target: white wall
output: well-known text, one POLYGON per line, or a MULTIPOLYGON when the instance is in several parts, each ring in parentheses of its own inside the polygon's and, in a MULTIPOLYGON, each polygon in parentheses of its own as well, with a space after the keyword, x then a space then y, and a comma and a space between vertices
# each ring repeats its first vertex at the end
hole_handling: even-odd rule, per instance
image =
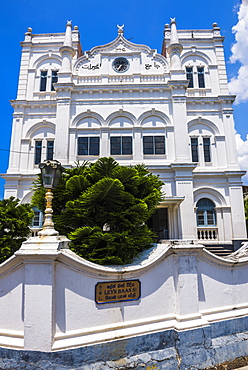
POLYGON ((73 347, 141 334, 147 334, 154 331, 172 328, 179 330, 200 327, 217 320, 223 320, 248 314, 248 257, 234 260, 217 257, 204 250, 202 246, 189 244, 173 245, 160 244, 130 266, 105 267, 91 263, 77 256, 68 249, 59 249, 59 240, 55 237, 44 237, 42 238, 30 238, 14 256, 0 266, 0 346, 31 350, 48 351, 73 347), (137 279, 141 282, 141 295, 140 300, 101 304, 95 303, 95 287, 97 283, 128 280, 137 279))

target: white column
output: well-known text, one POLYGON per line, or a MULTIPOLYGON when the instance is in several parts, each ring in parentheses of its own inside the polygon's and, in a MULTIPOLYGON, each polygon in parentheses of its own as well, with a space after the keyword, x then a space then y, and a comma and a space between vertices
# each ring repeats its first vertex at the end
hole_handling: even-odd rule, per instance
POLYGON ((232 238, 233 232, 232 227, 232 221, 231 208, 229 207, 223 207, 222 210, 223 223, 224 235, 224 239, 221 240, 223 240, 232 242, 232 238))
POLYGON ((186 97, 185 92, 186 86, 183 81, 169 81, 169 85, 171 85, 172 91, 172 106, 173 114, 174 134, 175 156, 175 161, 180 163, 191 162, 190 147, 188 144, 188 133, 187 120, 186 101, 186 97))
POLYGON ((59 161, 63 165, 67 165, 69 158, 69 130, 71 115, 70 116, 71 100, 71 89, 68 85, 67 88, 59 89, 58 93, 57 102, 56 130, 55 137, 56 137, 55 144, 54 153, 54 158, 59 161))
POLYGON ((24 305, 24 350, 51 351, 53 342, 53 314, 52 310, 54 277, 54 262, 49 255, 40 258, 34 257, 25 261, 25 272, 24 305))
POLYGON ((23 113, 17 113, 17 112, 13 114, 13 122, 11 140, 10 153, 9 162, 9 166, 7 172, 8 173, 14 173, 19 172, 20 164, 21 139, 22 137, 23 117, 23 113))
POLYGON ((61 248, 68 248, 69 240, 63 236, 43 236, 37 237, 32 237, 25 241, 20 248, 15 254, 21 256, 25 267, 23 303, 24 317, 24 349, 27 350, 50 352, 53 344, 55 331, 55 315, 54 308, 56 279, 55 270, 56 259, 61 248))
POLYGON ((174 218, 173 205, 169 205, 168 208, 168 218, 169 234, 169 239, 175 239, 174 235, 175 235, 174 229, 175 227, 174 222, 174 218))
POLYGON ((30 53, 32 45, 32 29, 28 27, 28 31, 25 34, 25 38, 23 42, 21 43, 22 47, 22 52, 20 69, 18 85, 17 99, 21 99, 22 100, 26 99, 28 81, 29 69, 28 71, 30 59, 30 53))
POLYGON ((109 132, 109 128, 107 127, 102 127, 101 130, 100 147, 100 156, 102 157, 106 157, 110 156, 110 145, 109 132))
POLYGON ((205 166, 204 151, 203 142, 203 138, 200 136, 198 136, 198 159, 200 166, 205 166))
POLYGON ((179 43, 176 24, 175 18, 171 18, 171 22, 170 24, 171 28, 170 39, 170 44, 167 49, 169 54, 170 58, 171 71, 180 71, 181 69, 181 61, 180 56, 183 49, 183 46, 179 43))
POLYGON ((199 301, 197 265, 197 254, 199 250, 203 248, 203 246, 185 245, 186 246, 179 245, 172 248, 176 254, 177 264, 176 262, 177 270, 176 293, 176 313, 182 321, 185 316, 185 319, 200 319, 201 315, 199 312, 199 301), (189 297, 189 291, 190 293, 190 300, 189 297))
POLYGON ((70 147, 69 154, 69 164, 74 164, 77 160, 77 151, 76 153, 77 148, 77 144, 76 139, 77 141, 76 134, 76 128, 71 129, 69 131, 69 149, 70 147))
POLYGON ((217 167, 226 167, 227 161, 226 155, 225 138, 224 136, 219 136, 215 135, 216 145, 217 164, 217 167))
POLYGON ((166 127, 167 138, 166 143, 166 158, 172 162, 175 160, 175 148, 174 131, 174 127, 170 126, 171 127, 166 127))
POLYGON ((192 172, 196 165, 184 164, 186 165, 180 164, 173 164, 171 165, 175 172, 176 195, 181 197, 185 197, 184 201, 179 206, 180 211, 181 235, 182 239, 189 240, 196 240, 197 236, 197 228, 194 210, 193 187, 193 176, 192 172))
POLYGON ((142 129, 139 127, 134 127, 133 130, 133 161, 136 162, 141 163, 139 162, 143 160, 143 154, 142 135, 142 129))
POLYGON ((233 240, 245 240, 247 239, 247 235, 245 223, 244 206, 242 189, 242 185, 239 183, 232 181, 229 188, 230 200, 231 211, 233 235, 233 240))
POLYGON ((30 152, 29 154, 30 139, 23 139, 21 142, 21 146, 20 163, 20 170, 23 172, 27 172, 29 169, 29 158, 30 152))
POLYGON ((223 109, 223 124, 225 132, 226 140, 226 147, 227 161, 228 168, 239 169, 237 157, 236 145, 235 138, 235 132, 234 127, 233 114, 232 109, 223 109))
POLYGON ((224 94, 228 94, 228 86, 227 81, 226 66, 224 53, 223 38, 220 33, 220 29, 217 24, 218 23, 213 23, 213 31, 212 29, 213 35, 213 39, 218 68, 218 76, 220 89, 220 93, 224 94))
POLYGON ((61 68, 58 74, 58 83, 71 83, 72 81, 72 59, 75 54, 75 50, 72 46, 72 28, 71 21, 68 21, 66 27, 65 37, 63 45, 59 50, 62 58, 62 63, 61 68))
POLYGON ((216 219, 216 226, 218 230, 218 241, 225 241, 225 234, 223 218, 223 211, 221 207, 215 207, 216 219))

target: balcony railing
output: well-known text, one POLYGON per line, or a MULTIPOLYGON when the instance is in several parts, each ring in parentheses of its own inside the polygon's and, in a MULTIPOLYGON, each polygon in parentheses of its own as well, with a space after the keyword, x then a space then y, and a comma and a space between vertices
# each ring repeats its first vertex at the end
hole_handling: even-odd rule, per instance
POLYGON ((217 241, 218 239, 218 228, 206 228, 198 227, 197 230, 197 234, 198 240, 211 241, 217 241))

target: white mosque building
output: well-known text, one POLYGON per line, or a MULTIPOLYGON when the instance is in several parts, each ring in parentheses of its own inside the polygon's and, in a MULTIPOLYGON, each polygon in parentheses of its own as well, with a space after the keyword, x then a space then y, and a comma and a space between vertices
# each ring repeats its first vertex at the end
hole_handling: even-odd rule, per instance
POLYGON ((148 46, 135 44, 124 38, 124 26, 118 26, 117 38, 104 46, 96 46, 86 53, 82 52, 78 27, 68 22, 65 33, 33 34, 29 27, 23 42, 17 99, 11 102, 14 109, 10 159, 7 174, 2 176, 6 179, 5 198, 13 196, 29 203, 31 197, 31 184, 39 170, 37 164, 46 159, 58 159, 66 169, 75 166, 75 162, 94 161, 103 156, 111 156, 122 165, 134 165, 143 162, 152 173, 159 175, 163 182, 165 197, 153 219, 153 226, 158 235, 158 239, 197 240, 206 245, 225 245, 237 249, 246 237, 241 178, 245 172, 240 171, 237 160, 232 103, 235 97, 228 93, 222 36, 216 23, 208 30, 177 30, 175 19, 171 19, 171 23, 165 25, 163 45, 161 54, 148 46))

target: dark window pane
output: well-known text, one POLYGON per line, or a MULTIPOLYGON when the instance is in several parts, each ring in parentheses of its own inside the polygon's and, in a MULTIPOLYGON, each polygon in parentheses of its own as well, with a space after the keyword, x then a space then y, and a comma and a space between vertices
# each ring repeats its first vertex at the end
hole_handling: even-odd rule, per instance
POLYGON ((163 136, 156 136, 154 137, 155 143, 155 154, 165 154, 165 137, 163 136))
POLYGON ((206 211, 207 217, 207 224, 210 225, 214 225, 214 215, 212 210, 210 211, 206 211))
POLYGON ((111 155, 121 155, 121 137, 111 137, 110 139, 111 151, 110 149, 111 155))
POLYGON ((58 79, 58 74, 57 76, 58 71, 52 71, 51 87, 51 91, 52 91, 56 90, 54 89, 54 85, 52 84, 57 83, 58 79))
POLYGON ((192 158, 192 162, 197 162, 199 161, 198 154, 198 138, 191 138, 191 150, 192 158))
POLYGON ((111 137, 110 140, 110 144, 111 148, 110 149, 111 155, 131 155, 132 153, 132 137, 130 136, 123 136, 121 137, 111 137))
POLYGON ((54 143, 54 141, 48 141, 47 144, 47 160, 53 160, 54 143))
POLYGON ((99 155, 99 137, 90 137, 89 144, 89 155, 99 155))
POLYGON ((40 91, 46 91, 47 75, 47 71, 41 71, 40 80, 40 91))
POLYGON ((88 137, 79 137, 78 140, 78 155, 88 155, 88 137))
POLYGON ((163 136, 144 136, 143 139, 143 153, 146 154, 165 154, 165 137, 163 136))
POLYGON ((204 73, 204 68, 202 67, 198 67, 197 70, 198 76, 198 80, 199 88, 205 88, 204 73))
POLYGON ((153 137, 151 136, 144 136, 143 139, 143 153, 146 154, 154 154, 154 146, 153 137))
POLYGON ((99 155, 99 137, 79 137, 78 140, 78 155, 99 155))
POLYGON ((193 88, 193 67, 186 67, 186 77, 189 82, 188 87, 189 88, 193 88))
POLYGON ((204 227, 204 211, 198 210, 197 213, 197 225, 199 226, 203 225, 204 227))
POLYGON ((128 137, 122 137, 122 155, 131 155, 132 153, 132 137, 130 136, 126 136, 128 137))
POLYGON ((36 141, 35 144, 35 164, 39 164, 41 161, 42 145, 42 141, 36 141))
POLYGON ((210 146, 210 138, 203 138, 203 142, 204 154, 204 161, 207 162, 211 162, 210 146))

